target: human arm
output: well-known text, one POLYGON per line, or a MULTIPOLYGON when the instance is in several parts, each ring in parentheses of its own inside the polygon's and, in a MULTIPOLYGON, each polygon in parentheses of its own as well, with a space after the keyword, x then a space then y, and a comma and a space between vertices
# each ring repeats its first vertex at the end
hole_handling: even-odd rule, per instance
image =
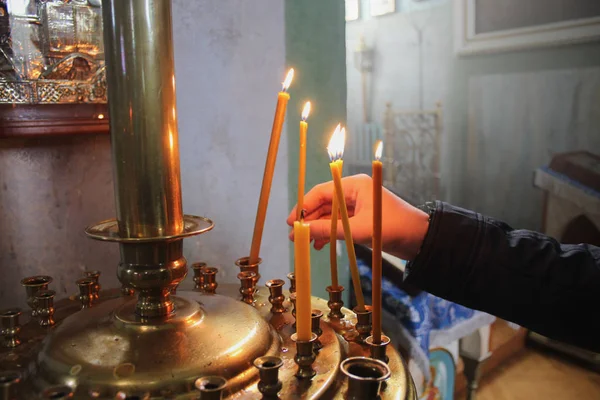
MULTIPOLYGON (((598 350, 600 346, 600 321, 593 316, 600 305, 600 249, 587 245, 561 245, 553 239, 536 232, 512 229, 507 225, 476 213, 438 202, 431 223, 428 215, 385 190, 383 200, 383 243, 385 251, 411 262, 407 265, 406 282, 445 299, 499 316, 550 337, 598 350)), ((364 175, 343 178, 345 197, 349 209, 352 233, 356 243, 370 245, 372 234, 372 207, 370 178, 364 175)), ((332 183, 315 186, 305 197, 305 206, 316 248, 322 248, 329 239, 332 183)), ((337 239, 343 239, 343 233, 338 223, 337 239)), ((290 224, 296 215, 294 209, 287 220, 290 224)))

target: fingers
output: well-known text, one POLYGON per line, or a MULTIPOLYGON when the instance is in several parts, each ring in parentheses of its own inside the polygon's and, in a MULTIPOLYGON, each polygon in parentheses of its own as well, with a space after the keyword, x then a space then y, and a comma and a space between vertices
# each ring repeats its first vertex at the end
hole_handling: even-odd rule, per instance
MULTIPOLYGON (((305 195, 303 207, 306 211, 305 214, 308 215, 315 212, 317 210, 322 206, 327 206, 331 207, 333 192, 333 182, 329 181, 329 182, 318 184, 305 195)), ((296 205, 287 218, 287 224, 291 226, 296 219, 296 205)))

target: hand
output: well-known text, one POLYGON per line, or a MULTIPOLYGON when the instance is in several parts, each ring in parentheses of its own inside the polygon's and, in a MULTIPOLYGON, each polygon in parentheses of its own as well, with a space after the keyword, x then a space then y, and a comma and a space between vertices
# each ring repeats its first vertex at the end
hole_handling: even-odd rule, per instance
MULTIPOLYGON (((383 251, 406 260, 411 260, 415 258, 420 249, 429 225, 429 217, 426 213, 411 205, 384 188, 382 200, 382 239, 383 251)), ((363 174, 343 178, 342 183, 349 216, 350 227, 354 243, 371 246, 373 232, 372 215, 373 211, 372 188, 372 180, 369 176, 363 174)), ((318 250, 322 249, 330 240, 332 199, 334 188, 333 181, 316 186, 306 194, 304 199, 305 221, 310 221, 311 238, 314 239, 314 247, 318 250)), ((340 221, 337 225, 337 240, 344 240, 343 226, 340 221)), ((292 226, 296 218, 296 206, 287 218, 288 225, 292 226)), ((293 230, 289 238, 293 240, 293 230)))

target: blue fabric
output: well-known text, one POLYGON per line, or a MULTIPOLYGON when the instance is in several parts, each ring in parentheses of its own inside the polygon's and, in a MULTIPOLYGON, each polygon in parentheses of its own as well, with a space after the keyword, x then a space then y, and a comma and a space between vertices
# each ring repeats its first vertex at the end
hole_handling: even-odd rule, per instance
MULTIPOLYGON (((430 342, 430 335, 433 330, 442 330, 451 328, 472 318, 477 312, 473 310, 432 295, 426 292, 421 292, 416 296, 412 297, 384 277, 382 281, 382 306, 388 312, 394 315, 407 331, 415 338, 424 354, 429 354, 430 342)), ((364 261, 358 260, 359 271, 361 278, 361 285, 366 298, 370 299, 372 289, 371 282, 372 278, 371 269, 364 261)))

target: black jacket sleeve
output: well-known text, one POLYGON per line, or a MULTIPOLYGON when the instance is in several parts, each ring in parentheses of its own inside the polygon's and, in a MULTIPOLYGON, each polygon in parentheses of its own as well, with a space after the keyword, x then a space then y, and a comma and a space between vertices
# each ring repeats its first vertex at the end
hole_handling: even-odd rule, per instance
POLYGON ((518 324, 546 336, 600 352, 600 248, 585 244, 573 245, 562 245, 555 240, 539 233, 525 230, 515 230, 503 223, 482 215, 438 201, 431 222, 419 255, 406 266, 405 281, 435 295, 471 308, 487 312, 518 324))

